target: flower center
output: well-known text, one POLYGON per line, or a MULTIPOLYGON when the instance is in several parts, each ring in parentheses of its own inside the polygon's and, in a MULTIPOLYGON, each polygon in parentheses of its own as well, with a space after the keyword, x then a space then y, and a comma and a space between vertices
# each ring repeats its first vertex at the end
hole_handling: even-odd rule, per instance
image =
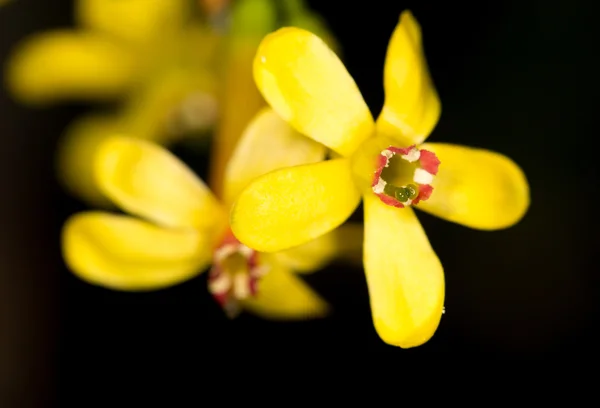
POLYGON ((194 92, 185 97, 171 112, 168 117, 166 125, 168 133, 175 136, 204 130, 211 126, 216 121, 217 113, 217 103, 214 97, 206 93, 200 92, 194 92))
POLYGON ((441 162, 433 152, 423 149, 418 149, 415 145, 404 148, 390 146, 382 151, 377 157, 376 167, 371 186, 373 191, 385 204, 400 208, 416 204, 429 198, 434 190, 431 184, 441 162))
POLYGON ((209 290, 215 299, 221 306, 230 318, 237 316, 241 310, 240 301, 256 295, 259 280, 268 270, 267 266, 259 264, 259 252, 241 244, 229 230, 213 254, 213 265, 209 273, 208 282, 209 290))

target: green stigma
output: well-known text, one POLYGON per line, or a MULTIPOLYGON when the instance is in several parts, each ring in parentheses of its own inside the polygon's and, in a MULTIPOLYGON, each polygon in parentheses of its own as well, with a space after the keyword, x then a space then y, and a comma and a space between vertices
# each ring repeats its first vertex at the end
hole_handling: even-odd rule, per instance
POLYGON ((418 195, 418 187, 413 184, 408 184, 405 189, 408 193, 408 197, 412 200, 416 199, 418 195))
POLYGON ((409 199, 414 200, 418 195, 418 187, 413 184, 409 184, 405 187, 397 187, 391 184, 387 184, 384 188, 384 194, 390 197, 392 197, 405 204, 409 199))
POLYGON ((403 203, 408 201, 409 197, 409 193, 407 189, 402 187, 399 187, 395 192, 395 198, 399 201, 403 203))

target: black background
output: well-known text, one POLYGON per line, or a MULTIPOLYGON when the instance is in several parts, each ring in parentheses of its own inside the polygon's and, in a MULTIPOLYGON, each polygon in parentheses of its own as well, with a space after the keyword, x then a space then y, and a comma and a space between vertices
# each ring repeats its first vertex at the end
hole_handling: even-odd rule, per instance
MULTIPOLYGON (((238 354, 283 360, 305 353, 325 360, 333 355, 353 356, 368 353, 385 353, 386 365, 399 366, 410 356, 426 359, 426 353, 480 352, 542 357, 558 352, 591 352, 598 339, 594 332, 599 306, 597 269, 592 262, 598 243, 595 233, 598 161, 594 145, 597 137, 597 64, 593 58, 598 28, 593 26, 594 11, 582 0, 564 2, 538 1, 475 2, 373 1, 363 2, 309 1, 326 19, 342 46, 343 59, 375 116, 383 104, 382 70, 387 43, 402 10, 409 7, 423 27, 425 47, 430 69, 442 101, 443 115, 430 140, 484 147, 510 156, 523 168, 530 180, 532 203, 528 214, 518 226, 499 232, 479 232, 418 213, 426 231, 445 268, 447 287, 446 313, 435 336, 423 346, 405 351, 381 343, 372 326, 365 280, 361 269, 331 268, 307 277, 311 285, 335 306, 335 315, 325 320, 300 323, 271 323, 246 315, 229 322, 207 293, 205 275, 175 287, 147 294, 119 293, 87 285, 69 273, 61 260, 58 236, 65 217, 87 207, 65 195, 54 179, 53 154, 58 137, 68 122, 89 109, 88 104, 66 103, 43 109, 24 108, 0 90, 0 178, 3 192, 0 203, 0 406, 49 406, 59 398, 61 407, 75 398, 67 389, 93 392, 106 381, 130 381, 146 374, 157 380, 177 377, 190 368, 196 374, 224 364, 237 370, 227 356, 238 354)), ((14 43, 31 32, 72 25, 72 7, 69 1, 18 0, 0 10, 0 61, 4 61, 14 43)), ((202 174, 203 164, 196 158, 192 165, 202 174)), ((113 387, 104 387, 101 393, 112 397, 113 387)))

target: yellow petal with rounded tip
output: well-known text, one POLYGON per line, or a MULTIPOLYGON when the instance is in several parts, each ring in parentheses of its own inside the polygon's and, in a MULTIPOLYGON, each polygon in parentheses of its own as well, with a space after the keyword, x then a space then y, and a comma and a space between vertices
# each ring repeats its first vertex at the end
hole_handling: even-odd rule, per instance
POLYGON ((156 290, 183 282, 202 272, 211 259, 212 237, 205 236, 192 229, 167 229, 130 217, 100 212, 87 212, 78 214, 67 220, 62 233, 62 250, 67 265, 78 277, 90 283, 112 289, 133 291, 156 290))
POLYGON ((41 104, 69 98, 96 99, 107 99, 116 97, 128 89, 135 79, 136 65, 131 55, 117 44, 101 36, 85 33, 77 33, 65 30, 50 32, 28 38, 16 48, 8 63, 6 74, 7 85, 15 96, 26 103, 41 104))
POLYGON ((120 39, 135 42, 141 42, 148 41, 176 28, 183 24, 188 7, 185 0, 77 0, 76 5, 75 15, 78 22, 88 28, 112 35, 120 39))
POLYGON ((401 14, 400 21, 393 34, 388 47, 384 71, 385 101, 383 109, 377 120, 377 129, 379 133, 391 136, 400 135, 404 138, 408 138, 414 143, 420 143, 426 139, 437 124, 441 111, 441 105, 437 92, 431 79, 423 50, 420 26, 413 16, 408 10, 401 14))
POLYGON ((327 23, 319 14, 310 9, 304 0, 290 0, 282 2, 281 7, 283 8, 286 22, 283 26, 288 26, 300 28, 309 31, 318 36, 339 56, 340 54, 340 48, 338 43, 334 36, 331 33, 327 23))
POLYGON ((418 204, 417 208, 449 221, 455 222, 475 229, 491 230, 509 227, 515 224, 525 215, 530 203, 528 182, 522 170, 510 158, 495 152, 481 149, 449 144, 427 143, 420 147, 435 152, 441 162, 438 173, 432 184, 434 188, 431 198, 418 204))
POLYGON ((64 134, 59 140, 57 150, 57 166, 59 179, 70 193, 94 206, 105 207, 111 207, 111 201, 101 192, 95 181, 93 165, 94 156, 98 147, 103 141, 122 130, 122 126, 119 117, 107 115, 92 115, 82 117, 71 123, 64 134))
POLYGON ((273 253, 272 255, 278 262, 290 268, 296 273, 312 273, 325 266, 332 261, 337 260, 355 265, 362 265, 363 231, 363 225, 354 223, 346 223, 332 231, 305 244, 285 250, 273 253))
POLYGON ((430 339, 439 325, 444 302, 444 280, 443 269, 418 220, 411 208, 398 209, 384 204, 373 193, 365 196, 365 234, 364 263, 374 324, 381 339, 388 344, 408 348, 421 345, 430 339))
POLYGON ((373 133, 373 119, 354 81, 336 55, 319 37, 305 30, 289 27, 280 29, 264 38, 257 52, 254 62, 254 77, 258 87, 267 101, 280 116, 300 132, 327 146, 346 157, 356 150, 361 143, 373 133))
POLYGON ((226 169, 224 202, 232 203, 239 193, 254 179, 273 170, 321 161, 325 158, 326 147, 300 134, 293 129, 270 108, 265 108, 255 116, 246 129, 235 149, 226 169))
POLYGON ((187 166, 165 149, 150 142, 123 137, 115 137, 107 140, 99 147, 94 163, 96 179, 103 192, 125 211, 147 218, 161 225, 173 227, 192 227, 205 230, 212 230, 225 223, 225 216, 220 204, 204 184, 187 166))
POLYGON ((232 209, 230 218, 232 231, 240 241, 250 247, 263 252, 275 252, 305 243, 330 231, 342 224, 358 206, 361 196, 354 185, 347 158, 327 161, 276 170, 258 178, 242 191, 232 209))
POLYGON ((293 275, 289 269, 274 262, 267 262, 271 269, 259 280, 258 285, 257 295, 243 301, 244 308, 251 312, 264 318, 278 320, 298 320, 324 317, 329 311, 327 303, 303 281, 298 277, 293 275))

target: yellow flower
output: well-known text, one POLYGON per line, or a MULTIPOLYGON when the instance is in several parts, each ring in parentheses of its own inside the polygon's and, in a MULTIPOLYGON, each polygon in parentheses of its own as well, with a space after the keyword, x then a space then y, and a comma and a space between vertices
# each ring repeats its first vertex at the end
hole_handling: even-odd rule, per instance
POLYGON ((109 135, 118 133, 167 145, 189 136, 204 136, 216 121, 218 104, 214 95, 216 86, 214 79, 200 72, 195 76, 174 71, 141 88, 130 94, 128 99, 115 111, 89 114, 75 120, 67 128, 59 140, 56 157, 59 180, 69 192, 93 205, 100 206, 107 206, 109 202, 93 181, 93 170, 91 165, 95 148, 109 135))
POLYGON ((199 26, 191 23, 192 5, 188 0, 91 0, 77 0, 75 6, 75 16, 80 29, 58 29, 30 36, 18 45, 8 62, 6 74, 7 85, 15 97, 24 102, 40 105, 66 99, 107 100, 122 96, 133 88, 149 80, 153 80, 163 72, 174 67, 185 67, 198 62, 204 65, 208 55, 204 50, 207 42, 214 41, 207 32, 201 38, 187 30, 197 30, 199 26), (194 62, 186 50, 195 49, 194 62), (188 58, 184 62, 182 56, 188 58))
POLYGON ((341 232, 325 235, 314 242, 285 251, 267 254, 259 253, 238 242, 229 231, 227 214, 230 206, 240 190, 255 177, 277 168, 316 162, 323 159, 325 147, 297 133, 270 109, 265 109, 248 125, 226 169, 223 201, 219 202, 204 184, 185 165, 163 148, 147 141, 123 137, 113 137, 100 144, 94 164, 96 179, 104 193, 130 216, 93 211, 73 215, 64 225, 62 247, 65 260, 72 271, 86 282, 117 290, 142 291, 159 289, 182 282, 199 274, 210 265, 209 289, 230 315, 235 315, 240 306, 264 317, 298 319, 325 315, 328 305, 292 272, 312 272, 341 252, 354 255, 360 253, 362 229, 350 228, 341 232))
POLYGON ((68 99, 101 100, 117 100, 120 104, 108 112, 91 114, 73 122, 59 141, 57 152, 57 163, 60 180, 68 191, 92 204, 106 206, 109 202, 94 186, 90 163, 95 146, 108 134, 118 132, 164 144, 170 143, 192 135, 202 135, 213 126, 217 116, 217 104, 216 57, 220 36, 194 16, 194 3, 189 0, 78 0, 75 4, 75 14, 79 29, 60 29, 33 35, 17 46, 8 62, 5 74, 8 87, 16 98, 26 103, 42 105, 68 99))
POLYGON ((418 203, 417 208, 448 220, 481 230, 491 230, 508 227, 519 221, 530 204, 526 177, 514 162, 500 154, 485 150, 448 144, 423 143, 436 124, 440 114, 440 103, 428 71, 422 48, 421 29, 409 11, 404 11, 389 44, 384 70, 385 102, 382 112, 375 123, 355 83, 335 54, 315 34, 296 28, 284 28, 266 37, 260 46, 254 62, 254 77, 264 97, 274 110, 300 132, 327 146, 338 154, 335 159, 277 170, 257 178, 241 192, 231 214, 231 230, 242 243, 267 253, 302 244, 333 230, 350 216, 364 198, 364 263, 374 324, 379 335, 386 343, 406 348, 420 345, 431 338, 438 326, 443 310, 445 286, 442 267, 411 207, 418 203))

